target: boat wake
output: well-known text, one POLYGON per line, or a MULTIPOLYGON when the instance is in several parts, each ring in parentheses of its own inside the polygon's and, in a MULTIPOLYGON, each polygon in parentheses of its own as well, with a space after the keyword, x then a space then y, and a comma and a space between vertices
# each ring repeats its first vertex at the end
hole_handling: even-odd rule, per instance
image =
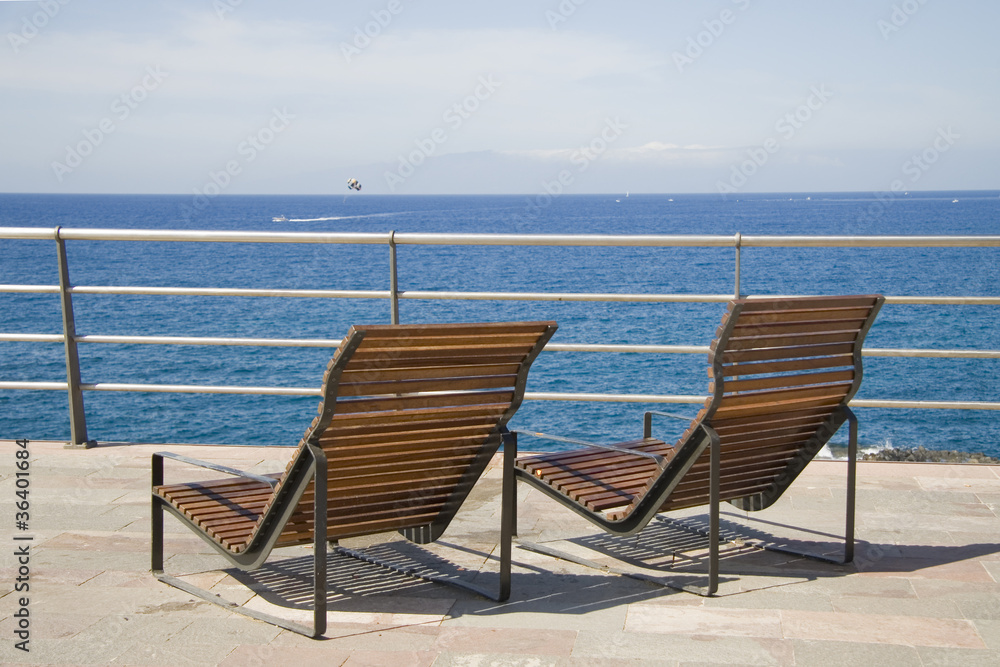
POLYGON ((321 217, 315 218, 288 218, 283 215, 271 218, 273 222, 308 222, 331 221, 357 219, 375 217, 383 217, 401 215, 410 212, 393 212, 389 213, 385 213, 358 215, 344 216, 321 217))

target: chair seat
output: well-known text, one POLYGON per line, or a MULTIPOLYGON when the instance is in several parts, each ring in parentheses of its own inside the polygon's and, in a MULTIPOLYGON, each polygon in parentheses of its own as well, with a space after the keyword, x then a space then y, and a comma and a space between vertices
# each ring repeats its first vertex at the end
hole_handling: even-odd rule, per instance
MULTIPOLYGON (((567 452, 551 453, 517 458, 516 466, 540 480, 594 512, 600 512, 630 505, 633 499, 645 489, 651 477, 659 471, 656 462, 648 457, 630 455, 596 447, 590 447, 567 452)), ((674 448, 661 440, 650 438, 614 444, 614 447, 639 450, 660 455, 668 462, 674 453, 674 448)))
MULTIPOLYGON (((262 482, 237 478, 165 485, 153 487, 153 493, 166 501, 203 530, 208 536, 233 553, 240 553, 245 549, 272 496, 272 487, 262 482)), ((281 475, 268 475, 277 479, 281 475)))

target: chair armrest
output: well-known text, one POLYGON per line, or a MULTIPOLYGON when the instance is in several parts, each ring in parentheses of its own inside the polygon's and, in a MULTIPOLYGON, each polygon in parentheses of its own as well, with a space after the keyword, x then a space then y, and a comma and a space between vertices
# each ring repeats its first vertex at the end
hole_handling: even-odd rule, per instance
POLYGON ((645 411, 643 417, 643 437, 647 438, 652 437, 652 415, 661 416, 685 421, 690 423, 694 418, 661 411, 645 411))
POLYGON ((514 430, 511 432, 521 435, 526 435, 538 438, 581 445, 603 449, 631 455, 653 459, 662 470, 666 465, 666 461, 662 456, 649 452, 602 444, 576 439, 562 437, 535 432, 514 430))
POLYGON ((152 455, 154 475, 153 485, 162 484, 162 459, 167 458, 188 464, 268 484, 273 489, 277 484, 279 480, 273 478, 246 472, 236 469, 179 455, 169 452, 157 452, 152 455), (156 471, 160 471, 160 479, 156 480, 156 471))

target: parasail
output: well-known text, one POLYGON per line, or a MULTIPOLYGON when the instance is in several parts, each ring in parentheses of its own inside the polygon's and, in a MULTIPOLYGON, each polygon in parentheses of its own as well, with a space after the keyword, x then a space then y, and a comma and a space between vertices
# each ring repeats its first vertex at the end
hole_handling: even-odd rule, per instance
POLYGON ((361 191, 361 185, 357 179, 351 177, 347 183, 349 188, 357 191, 361 191))

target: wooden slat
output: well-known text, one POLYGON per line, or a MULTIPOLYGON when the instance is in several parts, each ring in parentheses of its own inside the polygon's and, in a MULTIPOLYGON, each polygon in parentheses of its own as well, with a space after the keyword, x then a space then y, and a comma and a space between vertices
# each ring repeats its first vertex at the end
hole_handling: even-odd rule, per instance
POLYGON ((721 401, 719 410, 727 410, 739 406, 762 405, 793 399, 803 399, 817 397, 836 397, 842 399, 854 384, 850 382, 803 387, 782 388, 732 394, 727 393, 721 401))
POLYGON ((741 338, 754 337, 813 333, 835 331, 860 331, 865 321, 864 317, 856 319, 806 320, 790 322, 779 321, 748 323, 741 317, 739 323, 732 330, 731 337, 739 339, 741 338))
POLYGON ((426 394, 413 396, 362 398, 338 400, 336 406, 337 414, 353 414, 366 412, 379 413, 390 411, 435 408, 450 408, 456 406, 510 404, 514 396, 512 391, 481 391, 481 392, 426 394))
POLYGON ((351 329, 365 331, 365 339, 370 341, 381 338, 397 338, 410 336, 455 335, 490 335, 498 332, 513 333, 532 333, 539 335, 548 327, 557 325, 554 321, 534 322, 468 323, 388 325, 357 325, 351 329))
POLYGON ((366 336, 362 345, 367 349, 398 349, 425 348, 429 349, 448 348, 517 348, 529 351, 537 340, 537 332, 502 332, 475 334, 471 335, 458 333, 451 333, 438 335, 433 333, 422 333, 404 337, 396 336, 390 337, 366 336))
MULTIPOLYGON (((722 377, 748 377, 761 374, 812 371, 832 368, 849 367, 853 369, 854 362, 852 354, 810 357, 790 360, 730 364, 722 367, 722 377)), ((714 377, 714 368, 709 366, 709 378, 714 377)))
POLYGON ((509 388, 515 387, 517 375, 493 375, 489 376, 455 377, 435 378, 418 380, 370 381, 366 382, 340 383, 338 393, 340 397, 373 396, 388 394, 394 394, 433 391, 439 391, 446 387, 449 391, 509 388))
POLYGON ((779 311, 762 311, 754 312, 744 309, 740 316, 739 325, 751 325, 775 321, 794 322, 815 320, 852 319, 866 319, 870 311, 870 304, 858 307, 837 307, 806 309, 799 309, 779 311))
POLYGON ((438 378, 450 378, 474 376, 509 375, 516 375, 520 367, 517 363, 497 364, 482 364, 456 365, 452 366, 444 365, 409 367, 399 367, 379 369, 345 369, 341 375, 341 384, 356 382, 387 381, 438 378))
POLYGON ((396 425, 404 426, 420 422, 435 421, 445 421, 451 419, 488 419, 494 422, 501 417, 510 404, 499 402, 490 404, 425 408, 402 411, 395 411, 370 413, 334 414, 330 427, 333 433, 349 432, 354 433, 375 432, 384 428, 386 433, 396 425))
POLYGON ((490 425, 480 427, 461 429, 442 429, 431 431, 418 431, 380 435, 368 435, 358 438, 343 438, 338 436, 319 441, 332 465, 358 458, 391 456, 395 454, 407 455, 414 451, 427 448, 481 446, 493 429, 490 425))
POLYGON ((854 351, 854 342, 844 342, 846 343, 781 348, 737 350, 727 350, 722 353, 722 364, 744 363, 759 361, 786 360, 803 358, 845 355, 852 355, 854 351))
MULTIPOLYGON (((768 348, 794 348, 809 345, 823 345, 841 343, 853 343, 856 339, 859 332, 855 330, 835 330, 827 332, 765 336, 731 337, 727 344, 727 350, 737 351, 744 350, 754 350, 768 348)), ((784 356, 789 356, 786 352, 784 356)))
MULTIPOLYGON (((848 382, 852 383, 855 378, 854 369, 834 372, 782 375, 742 380, 727 380, 724 386, 726 393, 750 391, 788 387, 805 387, 824 384, 848 382)), ((711 384, 710 393, 715 391, 711 384)))
POLYGON ((715 413, 722 418, 732 418, 748 416, 775 415, 790 410, 813 407, 834 407, 840 404, 844 397, 841 393, 804 398, 792 398, 777 401, 754 403, 747 405, 739 405, 731 407, 721 406, 715 413))
POLYGON ((874 295, 864 295, 862 296, 823 296, 804 298, 785 299, 781 298, 771 299, 748 299, 743 302, 743 313, 758 313, 770 311, 779 312, 828 309, 832 307, 837 308, 872 307, 878 298, 874 295))

